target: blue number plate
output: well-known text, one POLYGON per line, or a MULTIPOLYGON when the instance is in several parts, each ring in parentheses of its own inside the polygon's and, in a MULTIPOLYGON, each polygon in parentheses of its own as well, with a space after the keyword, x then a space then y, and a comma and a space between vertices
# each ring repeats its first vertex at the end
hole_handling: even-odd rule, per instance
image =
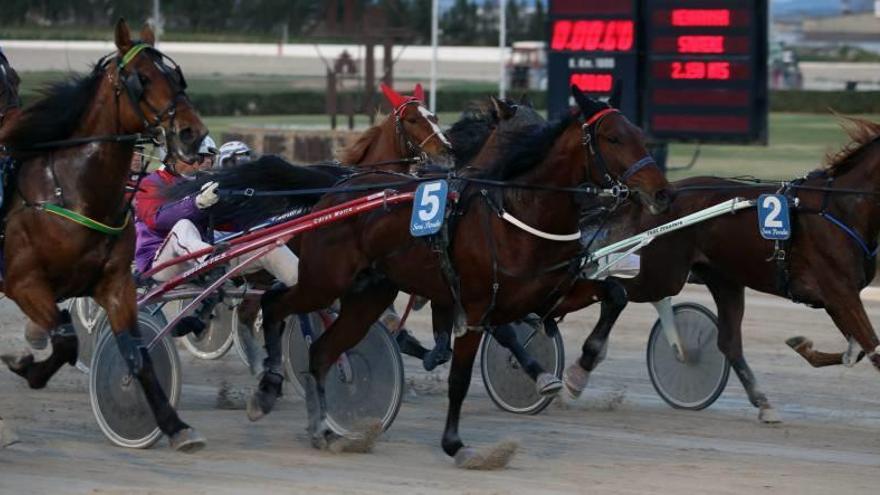
POLYGON ((757 205, 758 213, 759 230, 762 237, 769 240, 784 240, 790 238, 791 234, 791 227, 788 203, 786 196, 776 194, 764 194, 759 196, 757 205))
POLYGON ((414 197, 410 228, 411 235, 416 237, 436 234, 440 229, 444 221, 448 187, 446 180, 439 180, 421 184, 417 189, 414 197))

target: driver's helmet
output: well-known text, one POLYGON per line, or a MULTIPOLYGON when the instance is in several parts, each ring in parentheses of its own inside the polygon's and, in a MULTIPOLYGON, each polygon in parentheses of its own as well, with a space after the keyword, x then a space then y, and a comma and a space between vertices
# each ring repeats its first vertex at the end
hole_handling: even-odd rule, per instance
POLYGON ((223 144, 219 149, 219 155, 215 165, 216 168, 222 168, 229 167, 242 162, 252 160, 252 152, 248 145, 240 141, 231 141, 223 144))
POLYGON ((217 155, 218 152, 215 141, 209 136, 211 135, 206 135, 203 139, 200 145, 198 152, 199 155, 217 155))

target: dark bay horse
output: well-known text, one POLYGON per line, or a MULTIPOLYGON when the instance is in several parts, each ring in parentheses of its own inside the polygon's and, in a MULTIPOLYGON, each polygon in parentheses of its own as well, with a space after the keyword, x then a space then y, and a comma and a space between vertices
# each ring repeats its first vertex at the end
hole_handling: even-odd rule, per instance
MULTIPOLYGON (((719 322, 718 347, 725 354, 743 385, 752 404, 760 410, 759 418, 766 422, 778 422, 777 416, 743 356, 741 325, 744 312, 744 287, 825 309, 850 345, 846 353, 824 353, 813 350, 811 341, 803 338, 789 339, 788 343, 814 366, 853 364, 866 354, 880 371, 879 340, 865 312, 858 293, 875 277, 877 241, 880 230, 880 124, 850 118, 848 130, 852 143, 830 160, 827 168, 812 173, 804 180, 793 181, 786 194, 798 200, 798 207, 792 207, 792 239, 777 249, 773 241, 763 239, 759 234, 755 208, 719 217, 690 228, 659 237, 641 251, 641 272, 636 278, 619 280, 631 302, 650 302, 677 294, 686 282, 691 271, 708 287, 717 305, 719 322)), ((676 182, 677 197, 666 214, 660 217, 649 216, 634 207, 609 228, 630 222, 637 232, 735 197, 756 198, 760 194, 778 192, 780 185, 763 186, 708 177, 698 177, 676 182)), ((598 364, 612 325, 626 304, 602 307, 602 321, 584 343, 582 357, 565 371, 567 386, 570 376, 591 372, 598 364)))
MULTIPOLYGON (((602 288, 595 282, 577 279, 577 273, 565 269, 580 254, 580 242, 559 243, 543 240, 507 223, 498 216, 499 207, 542 232, 577 232, 580 212, 578 187, 589 181, 623 180, 657 211, 666 207, 668 184, 656 167, 635 166, 648 157, 639 131, 620 114, 603 107, 597 112, 586 112, 587 125, 573 117, 529 131, 509 140, 504 156, 475 179, 519 184, 502 187, 465 180, 456 210, 455 230, 460 233, 449 250, 460 275, 461 301, 471 327, 495 326, 519 319, 531 312, 547 313, 548 318, 602 297, 602 288), (591 135, 593 153, 584 144, 585 134, 591 135)), ((265 332, 280 334, 287 314, 312 312, 341 299, 341 309, 339 317, 310 348, 310 385, 306 387, 310 437, 315 446, 333 448, 348 441, 334 435, 325 424, 324 378, 333 361, 359 341, 400 290, 428 298, 447 307, 454 306, 450 289, 429 244, 409 236, 410 207, 388 207, 302 235, 298 240, 301 258, 299 282, 293 288, 267 293, 262 300, 265 332)), ((473 330, 456 339, 449 381, 450 406, 442 446, 460 467, 485 468, 504 466, 514 452, 506 445, 484 454, 464 446, 457 431, 462 407, 482 333, 473 330)), ((319 209, 350 199, 359 194, 328 194, 314 206, 319 209)), ((388 178, 368 175, 349 180, 346 185, 378 184, 388 178)), ((281 393, 269 383, 260 383, 259 396, 281 393)), ((272 349, 269 355, 280 360, 280 350, 272 349)))
POLYGON ((134 282, 131 273, 135 234, 124 192, 135 142, 143 135, 165 143, 170 152, 186 160, 195 160, 199 141, 208 133, 185 94, 185 82, 179 68, 152 46, 155 34, 147 27, 140 33, 141 41, 133 40, 128 25, 119 19, 114 30, 117 52, 102 59, 89 74, 48 88, 44 98, 25 108, 16 122, 4 132, 3 143, 17 163, 15 185, 5 210, 4 293, 16 302, 30 320, 48 331, 53 348, 50 358, 36 363, 32 355, 3 358, 12 370, 26 379, 32 388, 42 388, 62 365, 76 363, 77 339, 67 311, 59 311, 56 302, 70 297, 91 296, 106 310, 122 356, 142 387, 159 426, 177 450, 192 452, 204 446, 204 439, 177 416, 155 376, 150 357, 139 338, 134 282), (77 214, 87 218, 75 223, 77 214))

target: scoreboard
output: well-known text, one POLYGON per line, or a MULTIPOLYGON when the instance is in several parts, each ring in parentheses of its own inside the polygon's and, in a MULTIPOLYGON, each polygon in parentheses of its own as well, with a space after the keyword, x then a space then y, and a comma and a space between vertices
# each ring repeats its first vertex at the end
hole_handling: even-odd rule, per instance
POLYGON ((767 143, 767 0, 551 0, 548 51, 548 105, 551 116, 559 116, 570 106, 569 85, 575 85, 593 96, 609 96, 614 84, 622 84, 621 109, 631 120, 641 126, 652 141, 678 141, 767 143))

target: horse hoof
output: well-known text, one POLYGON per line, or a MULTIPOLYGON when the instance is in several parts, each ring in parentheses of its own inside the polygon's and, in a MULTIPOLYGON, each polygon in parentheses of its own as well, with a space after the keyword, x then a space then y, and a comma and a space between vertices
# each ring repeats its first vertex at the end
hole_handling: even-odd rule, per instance
POLYGON ((251 422, 255 422, 259 420, 264 417, 267 413, 263 411, 261 405, 259 396, 260 392, 256 392, 247 400, 246 409, 247 417, 251 422))
POLYGON ((26 370, 34 363, 35 359, 33 355, 28 353, 27 353, 13 355, 9 354, 0 355, 0 360, 7 365, 9 369, 20 376, 27 378, 26 374, 26 370))
POLYGON ((423 361, 423 366, 426 371, 431 371, 437 367, 449 361, 452 356, 452 352, 450 348, 438 349, 435 346, 425 357, 423 361))
POLYGON ((331 452, 338 453, 344 452, 349 453, 371 453, 378 439, 383 432, 383 426, 381 421, 377 420, 358 428, 355 432, 345 437, 339 437, 334 441, 329 443, 328 448, 331 452))
POLYGON ((536 389, 539 395, 546 397, 557 395, 560 390, 563 386, 563 382, 559 378, 552 374, 544 372, 539 375, 536 381, 536 389))
POLYGON ((507 466, 515 454, 518 448, 518 443, 509 441, 497 444, 487 449, 479 451, 469 447, 463 447, 455 454, 454 458, 456 467, 463 469, 478 470, 494 470, 501 469, 507 466))
POLYGON ((206 443, 205 438, 192 428, 186 428, 176 433, 169 438, 170 446, 175 450, 179 452, 190 454, 200 451, 205 447, 206 443))
POLYGON ((30 347, 35 350, 43 350, 47 348, 49 343, 49 335, 47 331, 32 322, 28 321, 25 328, 24 336, 30 347))
POLYGON ((568 366, 563 374, 563 381, 568 397, 573 400, 579 397, 587 385, 589 378, 589 372, 576 363, 568 366))
POLYGON ((797 336, 788 339, 784 342, 790 347, 799 353, 801 349, 807 349, 812 348, 812 341, 802 336, 797 336))
POLYGON ((759 421, 765 424, 777 424, 782 423, 781 418, 773 407, 768 406, 766 407, 761 407, 759 410, 759 421))

